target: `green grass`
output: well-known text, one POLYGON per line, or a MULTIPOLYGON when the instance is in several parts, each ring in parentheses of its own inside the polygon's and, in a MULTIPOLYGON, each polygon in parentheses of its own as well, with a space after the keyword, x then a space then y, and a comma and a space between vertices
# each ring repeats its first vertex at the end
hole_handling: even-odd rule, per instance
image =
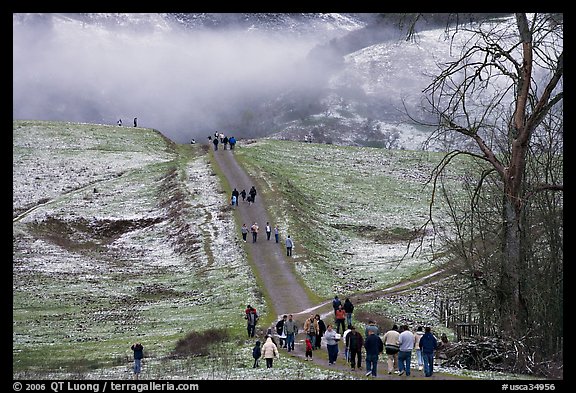
MULTIPOLYGON (((347 147, 273 140, 262 140, 241 147, 236 154, 248 171, 259 180, 263 195, 274 202, 272 213, 277 221, 283 223, 284 234, 290 233, 295 240, 298 267, 308 285, 320 296, 330 298, 334 293, 343 294, 386 287, 402 279, 417 275, 430 267, 422 256, 418 259, 408 258, 402 261, 409 240, 415 232, 427 219, 432 185, 426 183, 433 169, 443 156, 439 153, 347 147), (358 283, 349 271, 358 272, 357 276, 368 277, 368 282, 358 283), (368 273, 366 265, 378 265, 372 272, 368 273)), ((460 186, 456 176, 453 185, 460 186)), ((440 208, 435 208, 434 213, 440 214, 440 208)))

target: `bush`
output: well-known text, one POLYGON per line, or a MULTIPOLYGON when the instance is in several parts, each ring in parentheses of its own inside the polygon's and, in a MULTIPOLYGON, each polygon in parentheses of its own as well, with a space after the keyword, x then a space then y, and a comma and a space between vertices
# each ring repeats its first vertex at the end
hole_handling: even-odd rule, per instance
POLYGON ((209 354, 209 349, 211 345, 228 341, 229 337, 229 332, 225 329, 213 329, 202 332, 190 332, 184 339, 179 339, 173 352, 173 357, 205 356, 209 354))

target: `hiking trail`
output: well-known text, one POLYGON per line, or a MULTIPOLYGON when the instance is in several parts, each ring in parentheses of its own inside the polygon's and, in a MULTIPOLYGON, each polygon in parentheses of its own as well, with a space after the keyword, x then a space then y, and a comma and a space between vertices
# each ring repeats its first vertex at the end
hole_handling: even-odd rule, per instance
MULTIPOLYGON (((295 339, 295 350, 289 353, 279 347, 280 359, 284 356, 295 356, 305 360, 305 335, 302 330, 303 323, 312 313, 319 314, 326 324, 333 323, 333 312, 331 298, 319 304, 314 304, 298 279, 290 258, 286 254, 286 249, 282 237, 277 244, 272 234, 270 241, 266 239, 265 226, 268 221, 273 228, 275 223, 269 219, 266 209, 266 202, 259 191, 254 203, 250 205, 240 200, 236 207, 240 220, 237 230, 240 234, 240 226, 244 223, 249 227, 256 221, 260 228, 256 243, 252 243, 252 235, 248 233, 246 244, 256 274, 263 284, 262 290, 271 302, 270 307, 278 315, 272 327, 275 335, 274 324, 285 314, 292 314, 298 323, 299 332, 295 339)), ((235 188, 239 191, 243 189, 249 190, 256 183, 238 163, 234 156, 234 150, 219 149, 210 151, 231 190, 235 188)), ((352 371, 350 366, 344 359, 344 344, 340 341, 338 358, 335 365, 328 365, 327 353, 324 341, 322 341, 322 349, 313 350, 313 363, 321 367, 354 373, 355 376, 364 376, 364 369, 352 371)), ((357 305, 386 294, 397 293, 412 287, 414 284, 426 282, 442 272, 438 271, 419 279, 405 282, 389 288, 354 295, 354 304, 357 305)), ((425 378, 422 371, 413 368, 411 377, 388 374, 386 370, 386 355, 382 355, 378 363, 378 379, 413 379, 421 377, 423 379, 461 379, 444 373, 436 373, 431 377, 425 378)), ((267 326, 257 326, 257 329, 266 330, 267 326)))

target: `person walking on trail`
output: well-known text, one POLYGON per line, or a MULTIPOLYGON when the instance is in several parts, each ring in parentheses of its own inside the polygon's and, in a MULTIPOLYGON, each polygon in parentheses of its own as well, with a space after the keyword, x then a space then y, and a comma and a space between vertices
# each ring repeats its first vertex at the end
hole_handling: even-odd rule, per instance
POLYGON ((131 346, 131 350, 133 351, 134 365, 133 369, 134 373, 134 379, 138 381, 141 371, 141 362, 144 356, 143 355, 143 350, 144 348, 141 343, 137 342, 131 346))
POLYGON ((248 336, 249 338, 253 338, 255 334, 255 330, 256 324, 258 320, 258 315, 256 309, 248 305, 246 310, 245 313, 245 318, 247 321, 247 328, 248 336))
POLYGON ((308 361, 310 360, 311 361, 313 360, 312 355, 313 357, 313 351, 312 344, 310 340, 311 339, 306 338, 305 341, 305 360, 308 361))
POLYGON ((249 194, 252 198, 250 199, 252 199, 252 203, 255 203, 255 198, 257 194, 257 192, 255 188, 255 186, 252 186, 250 190, 249 189, 249 194))
POLYGON ((288 317, 288 319, 284 324, 284 328, 286 335, 286 345, 288 352, 294 351, 294 347, 295 337, 297 335, 298 331, 298 327, 296 323, 293 319, 293 315, 291 313, 288 317))
POLYGON ((293 240, 291 239, 290 235, 288 235, 285 241, 286 246, 287 254, 288 257, 292 256, 292 252, 294 244, 293 240))
POLYGON ((315 347, 316 335, 319 330, 318 322, 317 321, 314 314, 311 314, 309 318, 305 321, 304 326, 304 330, 307 336, 307 338, 309 338, 311 342, 313 347, 315 347))
POLYGON ((426 326, 424 334, 421 338, 419 344, 420 349, 421 347, 424 366, 424 371, 425 377, 431 377, 433 374, 434 356, 434 352, 438 347, 438 343, 436 337, 432 334, 430 326, 426 326))
POLYGON ((318 330, 316 334, 316 340, 314 344, 314 348, 312 349, 320 349, 321 347, 322 338, 327 329, 326 330, 326 326, 324 322, 321 318, 319 314, 315 314, 315 320, 317 321, 318 325, 318 330))
POLYGON ((393 374, 391 373, 398 369, 399 336, 398 327, 395 323, 392 328, 385 333, 383 337, 385 349, 387 356, 388 374, 393 374))
POLYGON ((411 371, 410 369, 412 352, 414 348, 414 344, 415 340, 414 334, 410 331, 408 325, 405 324, 400 327, 402 331, 399 336, 399 348, 398 359, 399 375, 407 374, 405 376, 410 376, 411 371))
POLYGON ((362 349, 364 345, 364 339, 360 332, 356 331, 355 327, 352 324, 350 327, 350 332, 346 335, 345 342, 347 348, 349 352, 348 357, 352 370, 356 370, 356 366, 360 371, 362 362, 362 349))
POLYGON ((218 138, 214 138, 213 141, 214 146, 214 150, 217 151, 218 149, 218 145, 219 141, 218 138))
POLYGON ((338 310, 338 309, 341 304, 341 302, 337 295, 336 295, 332 301, 332 305, 334 310, 334 314, 336 315, 336 310, 338 310))
POLYGON ((327 329, 324 335, 325 340, 328 354, 328 359, 329 365, 334 365, 336 362, 338 354, 338 341, 340 338, 339 334, 333 330, 332 324, 328 324, 327 329))
POLYGON ((342 334, 346 330, 345 327, 346 312, 344 310, 342 305, 339 305, 338 309, 335 312, 336 332, 340 334, 340 326, 342 329, 342 334))
POLYGON ((276 331, 278 335, 279 339, 279 347, 282 348, 287 348, 286 339, 285 322, 286 324, 288 316, 284 315, 283 316, 276 324, 276 331))
POLYGON ((137 127, 137 117, 135 117, 133 121, 134 127, 137 127))
POLYGON ((272 368, 273 366, 273 362, 274 358, 279 359, 279 354, 277 346, 274 343, 271 336, 267 336, 265 344, 262 347, 262 357, 265 359, 267 368, 272 368))
POLYGON ((255 223, 251 226, 252 239, 253 241, 251 242, 256 243, 257 241, 257 237, 259 229, 257 222, 253 222, 255 223))
POLYGON ((343 308, 346 313, 346 326, 349 327, 352 325, 352 317, 354 308, 353 304, 349 298, 346 298, 344 303, 343 308))
POLYGON ((232 192, 232 199, 234 202, 236 206, 238 206, 238 202, 239 196, 240 194, 236 188, 234 188, 232 192))
POLYGON ((278 243, 279 243, 279 230, 278 225, 275 225, 274 230, 275 242, 278 243))
POLYGON ((380 354, 382 354, 384 347, 382 339, 374 333, 374 330, 368 330, 368 335, 364 343, 364 347, 366 351, 366 360, 365 358, 366 366, 366 377, 370 376, 377 377, 377 366, 380 354))
POLYGON ((272 230, 270 225, 268 221, 265 228, 267 240, 269 241, 271 236, 271 232, 272 230))
POLYGON ((423 328, 422 326, 418 326, 416 331, 414 335, 415 336, 415 340, 414 347, 416 350, 416 357, 418 366, 418 370, 421 371, 423 370, 423 362, 422 351, 419 345, 419 343, 421 338, 424 334, 423 328))
POLYGON ((349 348, 346 344, 346 339, 347 335, 351 332, 351 329, 349 327, 348 329, 344 331, 341 337, 341 338, 345 345, 344 352, 344 358, 346 362, 349 362, 349 348))
POLYGON ((229 138, 230 150, 234 150, 234 148, 236 144, 236 140, 234 136, 232 136, 229 138))
POLYGON ((261 357, 262 352, 261 351, 261 342, 258 340, 257 340, 254 347, 253 348, 252 355, 254 359, 253 369, 259 367, 259 360, 261 357))
POLYGON ((243 189, 240 193, 240 194, 244 203, 245 199, 246 201, 246 196, 247 194, 245 189, 243 189))
POLYGON ((247 225, 244 223, 241 228, 242 237, 244 242, 248 241, 247 240, 247 237, 248 229, 247 225))

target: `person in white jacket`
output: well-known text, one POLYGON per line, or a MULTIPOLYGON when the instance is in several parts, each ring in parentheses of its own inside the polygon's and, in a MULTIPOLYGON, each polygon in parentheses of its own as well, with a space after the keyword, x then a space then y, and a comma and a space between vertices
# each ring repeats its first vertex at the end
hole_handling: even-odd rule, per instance
POLYGON ((423 360, 422 353, 421 349, 419 345, 420 339, 424 334, 423 328, 422 326, 418 326, 416 331, 414 335, 415 335, 415 342, 414 347, 416 350, 416 357, 418 365, 418 370, 423 370, 423 360))
POLYGON ((273 339, 269 336, 268 336, 265 343, 262 347, 261 351, 262 353, 262 357, 265 359, 267 368, 272 368, 273 366, 273 362, 274 358, 278 359, 279 357, 279 353, 276 344, 271 340, 273 339))

